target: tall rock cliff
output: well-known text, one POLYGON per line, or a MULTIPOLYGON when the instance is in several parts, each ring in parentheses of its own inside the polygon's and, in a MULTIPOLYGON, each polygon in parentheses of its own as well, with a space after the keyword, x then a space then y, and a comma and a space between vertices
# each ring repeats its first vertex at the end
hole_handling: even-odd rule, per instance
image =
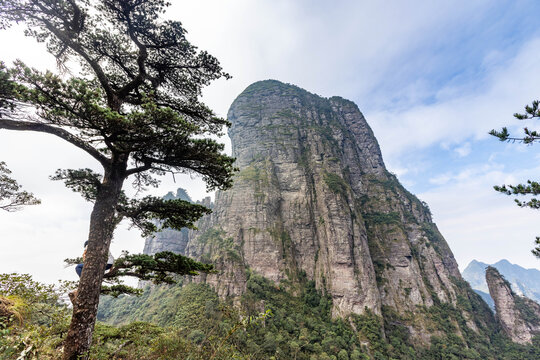
POLYGON ((489 288, 489 292, 495 303, 497 318, 505 333, 515 342, 523 344, 530 343, 534 335, 540 334, 540 305, 532 300, 518 295, 512 292, 510 285, 495 267, 489 266, 486 270, 486 281, 489 288))
POLYGON ((433 311, 428 310, 435 305, 450 304, 456 317, 448 320, 460 337, 467 331, 479 332, 491 319, 480 318, 474 310, 485 305, 462 279, 452 252, 432 221, 428 208, 401 185, 395 177, 386 170, 378 144, 365 118, 354 103, 339 97, 323 98, 292 85, 269 80, 254 83, 241 93, 230 107, 228 118, 232 124, 229 133, 239 170, 232 189, 217 193, 213 213, 199 222, 199 231, 191 232, 185 251, 187 255, 217 264, 220 274, 206 276, 205 281, 213 285, 221 296, 239 297, 245 290, 249 273, 257 273, 278 283, 290 285, 291 290, 306 279, 315 281, 317 289, 331 295, 334 316, 364 313, 367 309, 376 314, 392 315, 408 328, 412 336, 425 342, 430 338, 426 328, 432 328, 433 311), (462 330, 459 324, 466 324, 462 330))

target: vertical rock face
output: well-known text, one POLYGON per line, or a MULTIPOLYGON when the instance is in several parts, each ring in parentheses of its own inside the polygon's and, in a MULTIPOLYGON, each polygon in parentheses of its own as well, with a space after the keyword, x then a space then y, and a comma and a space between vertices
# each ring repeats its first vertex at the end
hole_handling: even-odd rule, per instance
POLYGON ((533 336, 540 333, 540 305, 530 299, 517 295, 513 293, 508 282, 501 275, 496 268, 489 266, 486 271, 486 279, 490 294, 495 303, 497 318, 501 326, 507 335, 515 342, 523 344, 531 342, 533 336))
MULTIPOLYGON (((201 220, 198 231, 191 233, 184 253, 190 256, 215 263, 222 272, 218 275, 209 275, 204 280, 213 285, 221 296, 239 296, 244 292, 249 271, 258 273, 278 283, 298 284, 307 279, 314 280, 318 289, 332 295, 334 316, 345 316, 352 313, 360 314, 368 309, 377 314, 389 309, 407 325, 412 335, 426 342, 429 337, 425 330, 428 322, 426 309, 435 304, 469 304, 475 296, 462 279, 451 251, 432 221, 428 208, 400 185, 395 176, 386 171, 378 144, 364 117, 355 104, 339 97, 323 98, 291 85, 269 80, 251 84, 231 105, 228 116, 232 124, 229 133, 240 172, 236 176, 233 189, 217 193, 213 214, 201 220)), ((476 332, 483 323, 464 305, 460 315, 469 328, 476 332)))

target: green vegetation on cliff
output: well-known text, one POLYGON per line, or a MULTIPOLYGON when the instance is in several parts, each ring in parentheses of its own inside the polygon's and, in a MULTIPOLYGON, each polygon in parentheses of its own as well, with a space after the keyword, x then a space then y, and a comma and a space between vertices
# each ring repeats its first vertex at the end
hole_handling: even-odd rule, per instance
POLYGON ((467 306, 482 319, 484 311, 489 311, 476 294, 471 291, 467 298, 460 298, 456 306, 439 302, 428 308, 419 308, 418 311, 427 314, 433 335, 427 347, 412 343, 407 324, 418 320, 412 312, 409 318, 402 317, 391 308, 384 306, 382 317, 368 310, 362 315, 353 315, 345 319, 331 317, 332 301, 330 297, 316 290, 314 282, 308 280, 300 273, 298 284, 285 281, 278 285, 248 270, 247 292, 240 299, 240 310, 234 310, 231 303, 221 301, 208 286, 200 284, 188 284, 182 287, 156 287, 145 291, 146 300, 141 302, 133 297, 103 300, 99 318, 119 323, 118 313, 125 314, 123 318, 127 323, 138 320, 155 321, 163 326, 170 326, 181 329, 191 329, 187 339, 202 339, 225 326, 237 317, 255 316, 263 311, 270 311, 272 315, 266 318, 261 326, 254 326, 236 333, 226 341, 248 359, 303 359, 310 360, 333 359, 537 359, 540 352, 540 341, 536 339, 531 347, 513 344, 495 329, 473 319, 480 333, 469 328, 462 312, 467 306), (141 308, 145 310, 141 318, 141 308), (160 299, 157 305, 155 299, 160 299))
MULTIPOLYGON (((525 346, 512 343, 498 332, 491 333, 489 341, 483 340, 472 330, 467 328, 459 307, 439 303, 425 309, 434 326, 429 348, 411 344, 405 319, 388 307, 383 307, 383 317, 366 310, 363 315, 353 315, 347 319, 333 318, 331 313, 332 303, 330 297, 316 290, 314 283, 300 275, 300 285, 284 282, 279 285, 248 271, 247 291, 236 306, 227 301, 222 301, 208 285, 191 283, 180 285, 147 287, 142 297, 126 296, 116 299, 104 297, 99 310, 99 318, 109 323, 97 322, 90 360, 120 359, 132 360, 183 359, 203 360, 212 359, 304 359, 308 360, 415 359, 540 359, 540 338, 535 338, 532 345, 525 346)), ((16 359, 24 353, 23 359, 57 359, 68 326, 69 312, 61 303, 62 289, 37 283, 27 276, 13 274, 0 276, 0 359, 16 359)))

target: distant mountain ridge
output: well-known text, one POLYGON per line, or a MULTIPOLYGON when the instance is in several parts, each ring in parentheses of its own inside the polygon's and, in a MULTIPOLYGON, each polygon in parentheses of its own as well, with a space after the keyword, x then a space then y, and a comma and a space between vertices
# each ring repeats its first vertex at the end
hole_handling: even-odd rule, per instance
POLYGON ((507 259, 503 259, 493 264, 489 264, 474 260, 470 263, 462 273, 463 278, 468 281, 472 288, 483 297, 491 307, 493 302, 488 301, 489 291, 485 278, 485 270, 489 265, 497 269, 511 285, 512 290, 517 294, 525 296, 537 302, 540 302, 540 271, 533 268, 527 269, 516 264, 512 264, 507 259))

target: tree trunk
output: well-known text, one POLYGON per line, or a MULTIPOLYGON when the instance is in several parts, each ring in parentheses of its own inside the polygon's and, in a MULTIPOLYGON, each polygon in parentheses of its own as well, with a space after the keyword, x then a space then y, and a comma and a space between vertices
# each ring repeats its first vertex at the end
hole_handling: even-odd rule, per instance
POLYGON ((84 265, 79 284, 76 298, 73 303, 73 313, 68 333, 64 343, 63 360, 74 360, 87 359, 89 354, 92 339, 92 335, 96 319, 102 281, 107 261, 109 249, 116 223, 116 208, 125 176, 126 165, 125 161, 117 166, 112 165, 112 171, 105 171, 104 179, 98 193, 91 216, 87 250, 84 265))

